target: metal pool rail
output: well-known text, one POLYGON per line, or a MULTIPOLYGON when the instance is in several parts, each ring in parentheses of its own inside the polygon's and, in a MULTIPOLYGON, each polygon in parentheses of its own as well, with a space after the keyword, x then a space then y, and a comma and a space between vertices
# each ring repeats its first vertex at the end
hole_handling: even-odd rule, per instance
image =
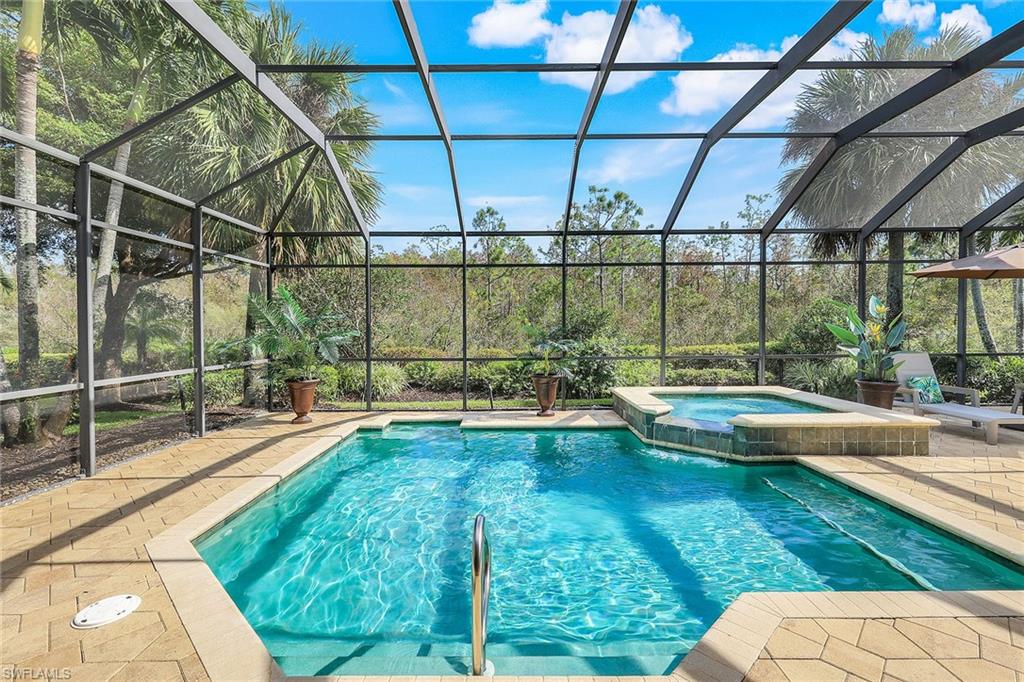
POLYGON ((491 559, 491 552, 485 529, 485 516, 480 514, 476 516, 473 538, 472 559, 472 674, 477 676, 488 674, 486 657, 487 620, 489 600, 491 559))

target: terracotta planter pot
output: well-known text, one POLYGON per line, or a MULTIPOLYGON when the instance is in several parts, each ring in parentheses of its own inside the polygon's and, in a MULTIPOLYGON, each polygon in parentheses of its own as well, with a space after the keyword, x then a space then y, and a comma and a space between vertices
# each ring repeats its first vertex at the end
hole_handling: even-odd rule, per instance
POLYGON ((895 382, 882 382, 862 380, 855 380, 860 392, 861 402, 864 404, 891 410, 893 406, 894 397, 897 391, 899 385, 895 382))
POLYGON ((290 422, 293 424, 307 424, 312 422, 312 418, 308 416, 313 407, 315 396, 316 387, 320 382, 319 378, 312 380, 295 380, 286 382, 288 386, 292 408, 297 417, 290 422))
POLYGON ((553 407, 557 400, 557 396, 560 378, 558 375, 533 375, 532 379, 535 390, 536 398, 541 409, 537 414, 539 416, 554 416, 553 407))

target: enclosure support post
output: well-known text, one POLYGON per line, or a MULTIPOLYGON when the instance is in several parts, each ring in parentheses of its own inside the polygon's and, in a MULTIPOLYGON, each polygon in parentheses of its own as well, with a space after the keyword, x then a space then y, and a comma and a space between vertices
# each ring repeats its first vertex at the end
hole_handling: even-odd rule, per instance
POLYGON ((462 370, 463 377, 462 392, 462 403, 464 411, 468 410, 468 337, 467 307, 468 301, 467 251, 467 240, 464 234, 461 239, 462 247, 462 266, 461 270, 462 280, 462 370))
POLYGON ((667 244, 668 236, 663 234, 661 239, 660 260, 660 298, 659 313, 660 317, 659 378, 658 383, 663 387, 666 383, 666 368, 667 343, 666 339, 667 329, 667 244))
POLYGON ((191 210, 191 239, 193 247, 192 270, 192 308, 194 376, 193 389, 193 433, 200 437, 206 435, 204 378, 205 358, 205 350, 203 304, 203 227, 202 208, 198 206, 191 210))
POLYGON ((561 335, 563 338, 567 336, 567 293, 568 279, 567 256, 567 250, 568 232, 564 230, 561 239, 561 289, 560 293, 561 323, 561 335))
MULTIPOLYGON (((957 281, 956 345, 956 377, 958 385, 963 386, 967 383, 967 280, 960 277, 957 281)), ((961 231, 958 240, 958 249, 959 257, 964 259, 968 254, 968 246, 971 236, 967 236, 961 231)))
POLYGON ((860 235, 857 242, 857 268, 856 295, 858 314, 862 320, 866 317, 867 301, 867 255, 866 238, 860 235))
MULTIPOLYGON (((265 295, 268 303, 272 300, 273 292, 273 270, 274 266, 273 253, 274 236, 271 234, 272 230, 268 230, 268 234, 265 235, 266 243, 265 245, 267 266, 266 271, 266 290, 265 295)), ((268 412, 273 412, 273 380, 272 375, 273 369, 272 362, 272 358, 268 353, 266 369, 266 408, 268 412)))
POLYGON ((86 162, 77 166, 75 190, 75 207, 78 217, 76 236, 77 354, 78 379, 82 386, 79 392, 79 459, 81 475, 93 476, 96 469, 95 413, 93 310, 91 194, 91 165, 86 162))
POLYGON ((371 300, 371 247, 369 238, 366 238, 364 245, 365 283, 364 289, 365 297, 365 358, 366 362, 365 371, 365 400, 367 411, 372 410, 372 364, 371 360, 372 336, 371 327, 372 323, 371 300))
POLYGON ((766 385, 766 343, 767 327, 766 323, 767 305, 767 237, 761 237, 760 242, 759 267, 759 323, 757 379, 758 385, 766 385))

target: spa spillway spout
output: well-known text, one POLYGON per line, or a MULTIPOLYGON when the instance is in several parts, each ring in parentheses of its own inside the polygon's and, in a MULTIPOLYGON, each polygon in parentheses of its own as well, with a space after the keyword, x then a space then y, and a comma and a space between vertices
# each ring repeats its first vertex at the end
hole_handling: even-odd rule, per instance
POLYGON ((493 676, 494 672, 493 664, 486 660, 487 619, 488 615, 491 561, 491 552, 485 529, 485 517, 477 514, 474 527, 472 553, 472 672, 473 676, 493 676))

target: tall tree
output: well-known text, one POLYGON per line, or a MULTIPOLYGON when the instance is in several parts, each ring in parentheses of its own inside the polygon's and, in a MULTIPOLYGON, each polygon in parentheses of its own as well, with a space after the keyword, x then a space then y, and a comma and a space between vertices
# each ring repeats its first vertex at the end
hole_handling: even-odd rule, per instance
MULTIPOLYGON (((17 208, 15 212, 17 221, 16 256, 19 361, 18 370, 23 386, 33 386, 37 377, 40 353, 39 342, 39 267, 36 216, 33 211, 17 208)), ((37 103, 40 61, 43 39, 44 0, 23 0, 16 58, 16 131, 27 138, 35 139, 37 127, 37 103)), ((15 198, 30 203, 36 203, 37 194, 35 150, 17 144, 15 154, 15 198)), ((22 419, 22 438, 33 442, 39 435, 38 408, 34 401, 27 401, 22 419)))
POLYGON ((574 239, 570 236, 570 244, 578 240, 579 246, 572 247, 573 252, 587 260, 598 264, 597 278, 600 308, 605 308, 605 264, 608 259, 610 249, 615 249, 616 239, 614 232, 618 231, 639 229, 643 209, 623 191, 610 192, 609 188, 592 185, 588 187, 587 201, 582 205, 574 203, 570 212, 569 223, 569 231, 590 231, 599 233, 574 239))
MULTIPOLYGON (((818 257, 831 258, 854 247, 857 232, 867 219, 944 149, 950 141, 942 138, 862 138, 840 149, 792 209, 791 218, 802 226, 832 230, 812 236, 811 245, 818 257)), ((835 131, 907 89, 921 77, 918 71, 893 69, 843 69, 823 71, 816 80, 803 88, 786 128, 795 133, 835 131)), ((955 206, 984 206, 987 196, 1019 173, 1019 159, 1013 146, 1004 140, 995 140, 973 148, 936 179, 927 190, 899 210, 886 226, 909 227, 945 226, 955 206)), ((1003 80, 984 71, 895 119, 886 126, 887 130, 919 131, 959 129, 967 121, 980 122, 994 118, 1019 106, 1018 98, 1024 81, 1020 75, 1003 80)), ((960 27, 942 31, 932 42, 920 43, 910 28, 894 31, 880 42, 869 38, 853 51, 852 58, 866 61, 949 60, 968 52, 980 42, 975 33, 960 27)), ((886 293, 891 315, 903 310, 904 272, 902 262, 907 245, 904 232, 894 231, 887 233, 888 268, 886 293)), ((795 165, 779 181, 778 192, 788 192, 820 149, 820 140, 789 138, 781 161, 795 165)), ((913 239, 929 239, 928 233, 917 233, 913 239)), ((983 306, 975 312, 984 316, 983 306)))
MULTIPOLYGON (((160 168, 161 184, 181 193, 201 196, 254 167, 268 162, 304 141, 303 136, 251 88, 244 86, 225 90, 170 121, 137 142, 131 154, 141 168, 160 168)), ((183 276, 188 272, 179 254, 143 248, 119 235, 115 250, 118 286, 108 295, 98 366, 102 376, 120 376, 122 371, 126 320, 132 301, 142 288, 158 280, 183 276)), ((300 44, 298 24, 275 2, 265 14, 214 15, 219 21, 233 22, 230 33, 258 62, 350 63, 351 54, 342 47, 324 48, 315 43, 300 44)), ((325 133, 371 133, 376 118, 350 92, 351 77, 343 74, 298 74, 280 79, 279 84, 325 133)), ((291 207, 276 228, 280 231, 342 231, 356 229, 327 164, 318 158, 301 184, 291 207)), ((280 200, 297 181, 307 158, 302 154, 252 179, 226 196, 215 207, 258 224, 268 225, 280 208, 280 200)), ((361 252, 351 239, 332 237, 275 239, 276 262, 350 262, 361 252)), ((364 215, 372 220, 379 202, 380 185, 364 165, 370 144, 359 142, 335 147, 364 215)), ((213 248, 234 254, 245 248, 251 257, 264 258, 266 253, 253 252, 253 236, 218 220, 204 220, 204 242, 213 248)), ((154 205, 134 195, 125 197, 122 213, 126 225, 138 221, 148 225, 154 223, 154 205)), ((189 221, 178 211, 168 208, 166 221, 174 224, 170 232, 187 235, 189 221)), ((193 92, 212 80, 214 75, 204 72, 205 62, 194 63, 193 92)), ((266 273, 251 269, 250 293, 262 292, 266 273)))

